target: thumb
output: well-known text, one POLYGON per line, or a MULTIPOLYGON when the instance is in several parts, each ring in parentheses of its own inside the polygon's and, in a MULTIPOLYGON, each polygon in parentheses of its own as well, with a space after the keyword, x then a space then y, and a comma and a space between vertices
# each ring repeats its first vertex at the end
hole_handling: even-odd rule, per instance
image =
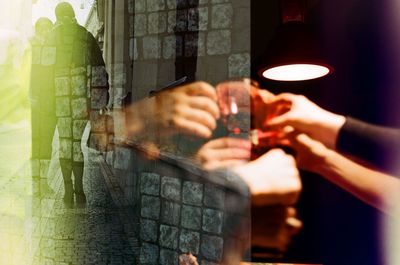
POLYGON ((290 112, 288 112, 286 113, 281 115, 265 121, 264 123, 264 127, 268 128, 270 130, 276 130, 292 124, 291 123, 292 121, 291 117, 290 112))

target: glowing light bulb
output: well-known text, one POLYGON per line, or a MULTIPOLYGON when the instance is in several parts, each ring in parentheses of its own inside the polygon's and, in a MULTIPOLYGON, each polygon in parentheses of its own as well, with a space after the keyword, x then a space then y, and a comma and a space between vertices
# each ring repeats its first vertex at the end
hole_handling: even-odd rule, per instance
POLYGON ((284 65, 275 67, 265 70, 262 74, 264 77, 272 80, 283 81, 301 81, 314 79, 319 78, 328 74, 332 71, 327 67, 322 65, 310 64, 291 64, 289 65, 284 65))

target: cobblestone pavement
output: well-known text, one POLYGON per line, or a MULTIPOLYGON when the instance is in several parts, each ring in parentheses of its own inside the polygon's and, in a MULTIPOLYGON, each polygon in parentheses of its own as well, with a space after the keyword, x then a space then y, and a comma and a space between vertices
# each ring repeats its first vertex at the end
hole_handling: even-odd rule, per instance
POLYGON ((34 213, 34 216, 41 216, 41 222, 46 224, 43 229, 37 229, 34 234, 34 238, 38 236, 39 244, 34 256, 34 265, 51 264, 75 265, 82 264, 134 264, 134 246, 131 244, 125 229, 130 224, 124 224, 121 217, 121 212, 129 211, 129 208, 120 209, 114 202, 103 175, 97 160, 91 162, 85 168, 84 186, 87 197, 87 203, 86 207, 80 208, 69 209, 64 206, 62 200, 62 184, 55 198, 53 199, 42 199, 41 203, 42 207, 37 209, 40 213, 34 213), (53 200, 54 205, 52 211, 48 214, 46 208, 46 203, 52 203, 51 200, 53 200))
POLYGON ((0 128, 0 139, 2 146, 0 153, 0 265, 43 265, 134 264, 136 241, 134 216, 131 207, 122 204, 118 192, 110 183, 110 178, 100 166, 101 159, 98 155, 85 164, 84 188, 87 196, 87 202, 86 206, 69 209, 65 207, 62 201, 63 193, 63 183, 60 169, 57 160, 53 158, 48 183, 54 193, 41 197, 35 194, 35 188, 38 184, 31 178, 30 147, 30 135, 29 126, 25 125, 17 128, 0 128))

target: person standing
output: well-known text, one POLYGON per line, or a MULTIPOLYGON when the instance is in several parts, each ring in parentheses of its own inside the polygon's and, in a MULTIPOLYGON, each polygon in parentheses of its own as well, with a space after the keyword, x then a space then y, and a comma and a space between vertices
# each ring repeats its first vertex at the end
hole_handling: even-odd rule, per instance
POLYGON ((54 94, 48 83, 46 68, 41 65, 41 54, 44 43, 49 33, 53 27, 53 23, 49 18, 40 17, 35 24, 35 34, 30 40, 32 52, 32 62, 30 86, 31 118, 32 148, 32 177, 34 181, 34 192, 42 196, 53 193, 49 187, 47 181, 47 170, 52 154, 52 141, 56 125, 56 119, 54 111, 54 94))
MULTIPOLYGON (((50 33, 46 41, 46 51, 42 53, 42 60, 50 69, 54 81, 52 85, 55 95, 55 110, 59 135, 60 153, 60 162, 65 188, 64 203, 70 207, 74 202, 74 193, 78 204, 86 203, 86 198, 83 187, 84 158, 81 145, 82 135, 89 120, 97 121, 92 126, 92 131, 101 130, 106 124, 100 125, 100 110, 107 105, 108 97, 108 79, 101 50, 92 34, 76 22, 74 10, 69 3, 61 2, 56 7, 55 12, 57 21, 54 28, 50 33), (73 171, 74 177, 74 184, 71 175, 73 171)), ((96 142, 103 137, 94 139, 91 134, 89 141, 96 142)))

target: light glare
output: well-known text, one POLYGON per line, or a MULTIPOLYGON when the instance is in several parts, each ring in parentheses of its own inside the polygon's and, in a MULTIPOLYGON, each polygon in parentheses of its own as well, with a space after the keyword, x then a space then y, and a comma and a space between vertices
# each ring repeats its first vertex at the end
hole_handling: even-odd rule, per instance
POLYGON ((301 81, 315 79, 326 75, 331 71, 328 67, 320 65, 310 64, 289 64, 291 65, 286 65, 275 67, 268 69, 263 72, 263 76, 268 79, 280 81, 301 81))

